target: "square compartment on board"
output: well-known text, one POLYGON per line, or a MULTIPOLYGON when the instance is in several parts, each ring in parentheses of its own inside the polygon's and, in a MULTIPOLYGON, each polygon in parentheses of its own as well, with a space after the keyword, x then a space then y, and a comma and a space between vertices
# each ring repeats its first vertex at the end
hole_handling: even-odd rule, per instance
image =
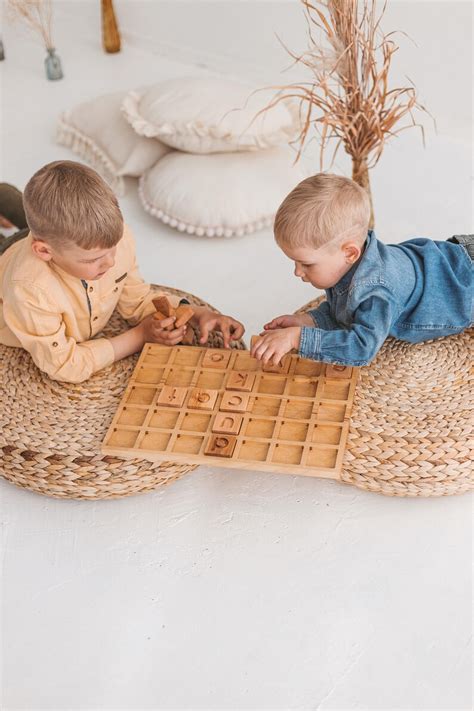
POLYGON ((310 467, 327 468, 333 469, 336 464, 338 449, 332 449, 316 448, 311 447, 308 454, 306 465, 310 467))
POLYGON ((225 370, 227 367, 230 360, 231 354, 230 352, 220 349, 207 349, 204 355, 201 363, 201 367, 206 368, 218 369, 225 370))
POLYGON ((341 404, 335 404, 324 402, 320 402, 317 411, 317 420, 322 421, 343 422, 345 417, 346 410, 346 406, 341 404))
POLYGON ((244 434, 249 437, 266 438, 271 438, 274 430, 275 424, 274 420, 262 419, 257 419, 251 418, 246 425, 244 434))
POLYGON ((283 393, 285 388, 286 381, 286 377, 275 375, 269 374, 267 375, 262 375, 262 376, 258 385, 258 392, 261 393, 275 394, 275 395, 283 393))
POLYGON ((190 367, 196 366, 199 361, 202 354, 202 350, 198 349, 186 348, 177 348, 174 360, 172 365, 182 365, 190 367))
POLYGON ((174 444, 172 452, 177 453, 198 454, 200 450, 204 437, 200 436, 178 435, 174 444))
POLYGON ((185 387, 189 386, 192 380, 194 373, 194 371, 190 369, 188 370, 183 370, 178 368, 172 367, 169 372, 164 383, 169 386, 181 387, 185 387))
POLYGON ((182 430, 198 432, 206 432, 212 416, 210 414, 198 413, 186 413, 182 422, 181 427, 182 430))
POLYGON ((322 394, 322 398, 328 399, 339 400, 347 400, 349 393, 350 383, 345 381, 325 381, 324 386, 322 394))
POLYGON ((283 421, 276 437, 280 440, 286 440, 304 442, 308 432, 309 424, 299 422, 295 420, 293 421, 283 421))
POLYGON ((177 421, 179 416, 179 412, 169 408, 164 409, 156 409, 154 410, 149 422, 149 426, 155 428, 169 429, 173 429, 177 421))
POLYGON ((141 367, 138 372, 135 381, 141 383, 148 383, 159 384, 164 372, 164 368, 155 368, 147 365, 141 367))
POLYGON ((275 463, 279 463, 289 465, 298 465, 301 461, 303 451, 303 447, 301 446, 282 444, 277 444, 274 450, 272 462, 275 463))
POLYGON ((106 445, 109 446, 124 448, 132 448, 134 445, 138 435, 139 430, 125 430, 116 428, 118 429, 114 429, 106 445))
POLYGON ((225 373, 222 371, 217 370, 211 371, 210 369, 206 371, 200 371, 196 384, 197 387, 205 389, 221 389, 224 383, 225 373))
POLYGON ((139 448, 140 449, 155 451, 165 451, 171 436, 170 433, 154 431, 145 431, 145 434, 140 443, 139 448))
POLYGON ((299 375, 314 376, 319 376, 321 372, 322 368, 322 364, 318 362, 314 362, 309 360, 303 359, 299 359, 296 365, 294 373, 299 375))
POLYGON ((138 426, 142 425, 144 421, 147 414, 147 410, 129 407, 124 407, 120 416, 117 423, 123 425, 138 426))
POLYGON ((132 386, 127 402, 129 404, 135 404, 148 405, 152 403, 156 390, 155 388, 138 387, 132 386))
POLYGON ((269 443, 244 440, 240 449, 237 459, 262 462, 266 460, 269 448, 269 443))
POLYGON ((239 371, 256 371, 258 368, 258 362, 255 358, 251 357, 248 352, 237 352, 234 364, 232 369, 239 371))
POLYGON ((317 424, 313 432, 312 441, 316 443, 336 445, 340 443, 342 432, 342 427, 327 425, 317 424))
POLYGON ((314 403, 311 401, 298 400, 294 399, 295 400, 290 400, 286 403, 283 414, 285 418, 297 419, 301 420, 310 419, 312 412, 314 403))
POLYGON ((147 344, 146 348, 147 348, 144 355, 143 364, 158 365, 165 365, 168 361, 172 353, 172 348, 165 346, 161 346, 158 344, 147 344))
POLYGON ((270 417, 277 416, 279 411, 280 405, 280 399, 276 398, 268 398, 257 396, 259 397, 255 397, 250 409, 251 413, 255 415, 264 415, 270 417))
POLYGON ((314 397, 316 393, 318 380, 312 380, 301 377, 302 378, 295 378, 290 382, 289 391, 289 395, 293 396, 310 397, 314 397))

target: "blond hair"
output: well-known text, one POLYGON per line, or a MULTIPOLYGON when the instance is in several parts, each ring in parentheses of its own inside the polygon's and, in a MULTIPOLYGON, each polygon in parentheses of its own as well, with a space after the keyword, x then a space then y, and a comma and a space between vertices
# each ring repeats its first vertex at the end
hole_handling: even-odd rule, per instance
POLYGON ((274 231, 276 242, 294 247, 309 246, 317 248, 334 240, 338 242, 340 238, 354 239, 363 242, 367 235, 370 217, 370 202, 367 192, 351 179, 328 173, 319 173, 300 182, 283 201, 277 212, 274 223, 274 231))
POLYGON ((44 166, 35 173, 26 185, 23 198, 27 222, 33 236, 51 243, 57 248, 72 243, 84 249, 100 248, 107 249, 115 246, 123 235, 123 219, 117 199, 112 190, 93 169, 74 161, 55 161, 44 166))

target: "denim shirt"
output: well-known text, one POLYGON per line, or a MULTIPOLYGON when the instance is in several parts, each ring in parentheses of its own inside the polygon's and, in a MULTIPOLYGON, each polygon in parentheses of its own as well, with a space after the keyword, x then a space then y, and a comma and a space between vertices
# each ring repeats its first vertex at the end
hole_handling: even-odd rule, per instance
POLYGON ((449 242, 439 242, 424 238, 416 238, 397 245, 386 245, 378 240, 373 231, 369 231, 362 256, 335 286, 326 290, 327 300, 316 309, 309 312, 315 323, 315 327, 302 327, 299 352, 302 357, 335 364, 361 366, 366 365, 373 359, 388 336, 414 343, 458 333, 471 325, 473 320, 473 263, 465 247, 449 242))

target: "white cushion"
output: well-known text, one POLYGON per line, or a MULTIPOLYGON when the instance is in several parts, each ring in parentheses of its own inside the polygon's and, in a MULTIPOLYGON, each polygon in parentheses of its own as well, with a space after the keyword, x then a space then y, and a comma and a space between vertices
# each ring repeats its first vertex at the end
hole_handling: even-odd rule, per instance
POLYGON ((306 176, 300 164, 293 165, 294 155, 288 148, 275 148, 257 152, 202 155, 195 155, 177 151, 169 154, 143 175, 139 182, 139 192, 142 203, 146 210, 166 224, 190 234, 228 237, 245 234, 271 225, 278 206, 286 195, 306 176))
POLYGON ((123 176, 139 176, 156 163, 158 159, 168 153, 170 149, 158 140, 138 136, 124 118, 120 110, 121 105, 127 92, 123 91, 101 96, 80 104, 60 116, 58 124, 56 138, 59 143, 68 147, 77 155, 92 165, 110 184, 118 194, 123 194, 124 190, 123 176))
POLYGON ((164 81, 143 90, 132 91, 125 98, 122 107, 123 113, 138 134, 149 137, 155 137, 174 148, 193 153, 206 153, 256 150, 284 144, 296 136, 296 112, 291 104, 281 101, 269 110, 257 116, 258 112, 274 99, 274 92, 268 90, 255 92, 252 87, 225 79, 215 78, 187 77, 164 81))

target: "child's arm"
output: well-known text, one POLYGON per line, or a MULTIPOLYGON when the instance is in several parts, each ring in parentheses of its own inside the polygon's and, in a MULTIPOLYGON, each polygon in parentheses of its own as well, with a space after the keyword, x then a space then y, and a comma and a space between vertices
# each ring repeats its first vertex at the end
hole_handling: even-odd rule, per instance
POLYGON ((99 338, 80 343, 73 338, 66 335, 66 326, 62 315, 49 297, 47 292, 33 284, 18 283, 13 285, 3 304, 3 314, 5 322, 25 350, 29 352, 36 366, 55 380, 73 383, 79 383, 88 379, 91 375, 114 362, 115 357, 112 343, 107 338, 99 338))
MULTIPOLYGON (((152 314, 156 311, 152 300, 158 296, 157 290, 153 290, 151 285, 144 280, 140 274, 136 260, 134 239, 128 227, 125 226, 124 231, 125 248, 129 251, 127 255, 130 266, 126 275, 118 303, 117 308, 120 314, 133 326, 137 324, 147 316, 152 314)), ((179 304, 181 298, 169 294, 165 294, 175 309, 179 304)))
POLYGON ((293 348, 297 348, 300 356, 318 361, 358 366, 367 365, 375 356, 389 333, 394 314, 394 306, 391 298, 379 295, 366 298, 358 307, 351 327, 347 329, 324 330, 316 327, 292 327, 264 334, 254 345, 251 354, 266 363, 270 362, 277 363, 293 348))

